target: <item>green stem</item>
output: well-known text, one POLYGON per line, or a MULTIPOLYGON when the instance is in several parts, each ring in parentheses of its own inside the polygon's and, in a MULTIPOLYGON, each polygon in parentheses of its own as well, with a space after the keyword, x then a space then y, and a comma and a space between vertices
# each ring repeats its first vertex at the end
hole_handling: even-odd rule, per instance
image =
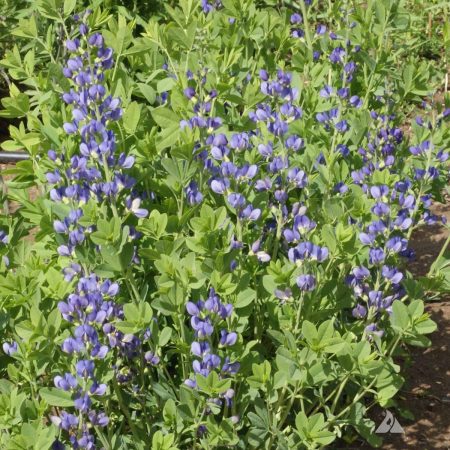
MULTIPOLYGON (((201 425, 201 423, 205 414, 206 409, 207 408, 203 407, 202 415, 200 417, 198 421, 196 421, 196 428, 201 425)), ((198 445, 197 438, 197 429, 195 429, 194 432, 194 449, 197 449, 197 443, 198 445)), ((196 416, 198 413, 197 411, 196 416)))
MULTIPOLYGON (((369 392, 376 382, 378 377, 375 377, 366 387, 359 391, 359 392, 354 398, 350 404, 346 407, 330 421, 330 425, 331 424, 337 421, 341 417, 349 411, 353 405, 357 403, 367 392, 369 392)), ((401 339, 401 335, 399 335, 394 342, 390 350, 386 356, 391 356, 395 350, 401 339)))
POLYGON ((135 280, 132 272, 129 268, 125 274, 125 278, 128 284, 130 293, 132 297, 134 297, 136 304, 142 303, 142 299, 135 280))
POLYGON ((141 391, 140 395, 140 399, 141 407, 143 411, 145 420, 145 424, 148 432, 148 427, 150 423, 150 419, 147 412, 145 397, 145 393, 148 391, 145 388, 145 384, 144 363, 144 356, 142 352, 141 351, 140 364, 140 368, 139 366, 142 393, 141 391))
POLYGON ((350 377, 351 376, 347 376, 341 383, 335 397, 331 407, 331 413, 334 413, 335 410, 338 402, 347 383, 350 377))
MULTIPOLYGON (((182 341, 186 344, 187 340, 183 321, 183 316, 184 315, 180 314, 177 316, 178 322, 178 324, 182 341)), ((187 377, 188 370, 187 367, 187 363, 185 355, 182 352, 181 357, 182 362, 183 378, 186 379, 187 377)))
POLYGON ((125 417, 133 435, 135 440, 135 444, 141 441, 133 420, 126 404, 123 400, 122 394, 119 386, 114 376, 113 381, 113 385, 115 393, 116 394, 120 409, 125 417))
POLYGON ((176 397, 178 398, 178 390, 173 381, 173 377, 170 374, 165 363, 163 366, 160 362, 160 365, 162 368, 164 374, 167 379, 167 382, 172 388, 176 397))
POLYGON ((178 217, 179 221, 180 221, 183 215, 184 203, 184 193, 182 188, 181 191, 179 204, 178 213, 178 217))
POLYGON ((294 336, 297 336, 300 330, 300 321, 303 303, 304 301, 304 295, 303 290, 300 294, 299 303, 297 311, 296 319, 294 329, 294 336))
MULTIPOLYGON (((269 433, 270 431, 270 436, 267 449, 271 449, 272 447, 273 441, 275 436, 272 429, 276 428, 276 422, 274 425, 273 420, 273 415, 269 403, 268 394, 266 397, 266 406, 268 418, 270 426, 269 433)), ((280 402, 280 396, 274 409, 275 411, 275 416, 278 406, 278 402, 280 402)), ((282 393, 281 395, 283 395, 284 389, 282 393)))
POLYGON ((313 55, 313 47, 310 30, 310 26, 308 16, 307 8, 305 2, 302 0, 300 0, 300 6, 303 18, 304 25, 305 37, 309 52, 309 59, 313 60, 312 59, 313 55))
POLYGON ((394 342, 393 343, 391 348, 388 353, 388 356, 392 356, 392 355, 399 343, 402 337, 402 335, 398 335, 394 342))
MULTIPOLYGON (((102 160, 105 173, 105 175, 107 182, 111 182, 112 180, 111 174, 108 165, 106 157, 106 153, 102 155, 102 160)), ((114 217, 117 218, 119 217, 115 203, 115 200, 111 200, 110 204, 114 217)))
MULTIPOLYGON (((419 209, 420 204, 420 200, 422 196, 425 192, 424 191, 425 180, 422 179, 420 182, 419 194, 418 194, 413 212, 410 216, 414 219, 419 209)), ((427 176, 429 169, 431 165, 432 157, 432 150, 431 147, 428 151, 427 161, 425 171, 425 175, 424 179, 427 176)), ((415 227, 411 226, 408 231, 406 238, 409 241, 413 232, 415 227)))
POLYGON ((343 415, 349 410, 350 410, 352 406, 360 400, 373 386, 376 382, 376 378, 374 379, 373 379, 371 383, 367 386, 354 397, 353 401, 338 414, 330 421, 330 424, 334 422, 343 415))
MULTIPOLYGON (((295 400, 299 388, 296 386, 289 400, 289 402, 286 408, 282 408, 282 413, 279 422, 278 428, 281 429, 283 426, 295 400)), ((302 411, 304 411, 303 397, 301 400, 302 411)))
POLYGON ((275 261, 277 256, 280 242, 281 234, 282 234, 283 220, 282 216, 281 211, 277 210, 277 229, 275 237, 275 241, 272 254, 272 260, 275 261))
POLYGON ((437 265, 438 261, 442 258, 450 243, 450 232, 449 235, 443 245, 438 255, 435 260, 431 266, 429 271, 427 275, 427 277, 429 277, 434 274, 436 265, 437 265))
POLYGON ((369 97, 372 91, 373 84, 375 79, 375 75, 377 74, 377 70, 380 59, 380 54, 382 50, 384 42, 384 39, 387 35, 386 30, 391 10, 391 5, 386 15, 386 19, 383 24, 383 28, 382 33, 379 34, 380 38, 379 39, 378 48, 376 52, 376 57, 375 64, 373 70, 370 75, 370 80, 366 92, 363 103, 363 107, 367 109, 368 105, 369 97))

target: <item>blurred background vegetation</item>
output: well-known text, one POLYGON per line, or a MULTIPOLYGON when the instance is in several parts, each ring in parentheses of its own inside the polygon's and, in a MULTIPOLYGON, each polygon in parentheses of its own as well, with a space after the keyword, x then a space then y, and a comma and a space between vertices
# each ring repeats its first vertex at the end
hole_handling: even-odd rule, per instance
MULTIPOLYGON (((59 66, 64 56, 64 6, 71 3, 74 11, 80 11, 87 7, 94 8, 100 7, 105 13, 104 20, 112 32, 117 23, 112 17, 120 16, 126 19, 128 28, 131 28, 134 37, 138 36, 150 19, 158 19, 161 23, 170 13, 166 9, 179 3, 175 0, 65 0, 0 0, 0 100, 8 96, 11 83, 15 84, 22 92, 36 90, 36 76, 47 78, 49 85, 56 79, 60 80, 59 66), (52 13, 61 8, 60 20, 52 13)), ((445 94, 449 88, 450 22, 449 23, 450 2, 437 0, 376 0, 382 6, 374 11, 386 11, 388 25, 385 30, 385 52, 379 63, 387 68, 397 67, 400 80, 407 63, 416 69, 414 80, 418 86, 422 85, 423 92, 432 88, 437 94, 430 102, 444 103, 445 94)), ((313 5, 317 22, 331 11, 339 13, 339 8, 352 6, 355 14, 364 14, 365 8, 370 7, 374 1, 348 0, 334 0, 320 1, 314 0, 313 5)), ((299 9, 299 1, 289 0, 261 0, 257 3, 260 8, 288 9, 293 12, 299 9)), ((419 97, 406 99, 411 103, 411 111, 419 102, 419 97)), ((366 35, 365 39, 373 39, 375 44, 376 36, 366 35)), ((6 132, 6 126, 2 126, 2 133, 6 132)), ((193 0, 198 3, 200 8, 201 0, 193 0)))

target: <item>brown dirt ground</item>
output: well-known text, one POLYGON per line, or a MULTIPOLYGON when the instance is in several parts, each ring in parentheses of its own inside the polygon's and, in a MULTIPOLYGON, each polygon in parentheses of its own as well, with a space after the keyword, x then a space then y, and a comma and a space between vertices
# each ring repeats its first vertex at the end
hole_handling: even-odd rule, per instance
MULTIPOLYGON (((450 449, 450 360, 449 356, 450 340, 450 293, 436 301, 430 302, 426 307, 432 318, 438 325, 438 330, 430 336, 433 345, 427 349, 411 348, 411 363, 405 372, 406 382, 399 396, 399 406, 408 409, 414 416, 414 420, 409 420, 396 415, 405 432, 403 435, 388 435, 382 448, 386 450, 398 450, 402 449, 419 450, 450 449)), ((448 230, 440 225, 434 225, 419 230, 413 235, 412 244, 417 256, 415 261, 408 269, 415 275, 424 276, 437 256, 448 235, 448 230)), ((433 209, 436 214, 445 215, 450 223, 450 201, 446 205, 436 204, 433 209)))
MULTIPOLYGON (((408 348, 409 358, 401 363, 405 365, 403 372, 406 381, 397 398, 399 408, 409 411, 415 417, 410 419, 403 417, 393 409, 391 411, 403 428, 405 434, 386 434, 381 449, 386 450, 450 450, 450 360, 449 356, 450 340, 450 293, 437 300, 430 301, 426 307, 431 317, 438 325, 438 330, 430 336, 432 343, 431 347, 425 349, 415 348, 408 348)), ((411 246, 416 252, 416 260, 408 268, 414 275, 425 276, 440 250, 448 235, 448 229, 440 225, 434 225, 417 230, 412 237, 411 246)), ((356 442, 347 446, 332 447, 328 450, 367 450, 373 448, 362 442, 356 442)), ((433 205, 433 213, 441 215, 445 215, 450 223, 450 201, 445 205, 439 204, 433 205)), ((372 411, 370 415, 377 424, 381 423, 384 418, 384 411, 380 408, 372 411)))

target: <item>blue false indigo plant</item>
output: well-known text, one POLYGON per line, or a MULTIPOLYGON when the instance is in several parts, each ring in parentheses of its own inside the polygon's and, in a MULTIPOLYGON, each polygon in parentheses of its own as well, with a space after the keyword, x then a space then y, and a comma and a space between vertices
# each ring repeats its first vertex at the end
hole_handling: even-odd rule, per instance
POLYGON ((76 2, 43 0, 21 26, 20 36, 32 45, 17 45, 0 63, 12 80, 1 116, 24 119, 2 146, 9 151, 25 147, 32 160, 18 164, 8 198, 19 201, 19 210, 0 220, 0 328, 3 334, 0 361, 0 448, 150 449, 320 449, 343 437, 349 442, 359 436, 375 446, 381 442, 367 413, 372 404, 395 408, 395 396, 404 380, 395 356, 407 350, 407 345, 428 346, 435 325, 424 310, 423 298, 448 290, 448 239, 425 279, 412 276, 408 268, 415 255, 410 243, 415 228, 446 222, 433 209, 448 181, 449 107, 426 99, 440 74, 403 52, 405 39, 398 25, 406 13, 391 0, 367 3, 367 11, 344 0, 326 6, 304 0, 275 9, 256 0, 183 1, 175 8, 166 4, 166 13, 149 18, 124 8, 95 7, 73 16, 76 2), (42 193, 32 203, 20 190, 36 184, 42 193), (421 115, 404 127, 413 104, 421 115), (39 35, 48 26, 45 40, 39 35))

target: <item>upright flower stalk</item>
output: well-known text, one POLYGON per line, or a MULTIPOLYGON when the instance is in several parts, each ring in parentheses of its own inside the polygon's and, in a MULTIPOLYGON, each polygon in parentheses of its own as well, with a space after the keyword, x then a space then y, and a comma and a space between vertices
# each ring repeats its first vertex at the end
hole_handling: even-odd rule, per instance
POLYGON ((415 120, 410 136, 399 123, 405 101, 422 95, 421 79, 437 78, 409 64, 399 77, 399 58, 405 47, 394 42, 396 24, 404 24, 404 10, 382 8, 375 0, 362 7, 346 0, 328 1, 328 14, 320 1, 288 0, 269 10, 262 1, 198 0, 171 6, 162 20, 133 12, 105 6, 68 18, 76 2, 48 2, 29 21, 29 32, 41 13, 67 37, 57 55, 66 54, 60 93, 49 92, 53 71, 40 66, 46 51, 62 42, 40 41, 38 58, 28 46, 24 58, 16 48, 0 65, 33 89, 23 91, 10 84, 11 99, 2 101, 1 117, 27 117, 2 145, 6 150, 29 146, 33 164, 26 163, 16 171, 41 180, 44 166, 51 201, 23 202, 17 216, 0 218, 0 330, 5 330, 0 359, 0 402, 6 411, 0 419, 0 448, 14 446, 16 431, 30 443, 31 429, 43 447, 85 449, 129 447, 171 450, 199 448, 298 449, 326 448, 337 438, 359 433, 378 445, 366 413, 373 403, 388 405, 402 382, 394 354, 398 344, 426 345, 435 325, 424 308, 423 290, 444 291, 447 239, 425 283, 405 270, 414 256, 410 241, 414 228, 446 221, 430 207, 448 180, 448 132, 441 126, 450 116, 449 108, 415 120), (40 222, 42 226, 34 242, 15 249, 19 239, 40 222), (53 133, 47 115, 58 109, 50 121, 60 120, 60 133, 53 133), (41 157, 39 149, 59 140, 63 143, 41 157), (40 67, 46 76, 30 77, 31 67, 40 67), (104 35, 94 28, 106 23, 104 35))
MULTIPOLYGON (((65 339, 61 347, 63 352, 67 355, 70 371, 54 377, 55 388, 73 393, 75 414, 63 412, 58 416, 53 416, 52 421, 67 433, 72 448, 96 448, 92 428, 106 426, 109 420, 104 410, 98 409, 97 398, 105 394, 109 387, 100 381, 104 368, 100 363, 115 347, 123 358, 134 358, 139 352, 141 341, 133 335, 125 335, 116 329, 113 322, 124 318, 122 308, 112 300, 119 294, 119 284, 108 280, 101 280, 96 274, 91 272, 85 257, 79 260, 78 250, 83 256, 93 248, 89 235, 96 231, 95 225, 86 225, 82 205, 96 204, 105 211, 104 219, 119 218, 119 214, 133 215, 139 218, 147 216, 148 211, 140 207, 141 200, 131 191, 136 181, 125 172, 134 165, 134 157, 117 152, 117 143, 112 124, 122 116, 121 101, 108 94, 105 76, 105 72, 113 67, 113 50, 104 45, 102 34, 90 32, 87 22, 90 11, 86 11, 83 15, 73 17, 78 25, 78 36, 65 42, 69 57, 63 72, 73 87, 61 97, 70 108, 72 118, 62 126, 69 138, 70 147, 77 150, 57 152, 51 149, 47 155, 57 168, 47 174, 47 181, 54 185, 49 195, 54 202, 66 205, 66 215, 54 221, 54 228, 59 237, 58 255, 68 258, 69 263, 63 270, 67 283, 76 280, 74 293, 58 306, 63 317, 72 327, 71 336, 65 339)), ((139 235, 131 226, 123 229, 129 242, 135 240, 139 235)), ((129 377, 116 366, 118 383, 126 382, 129 377)), ((156 363, 157 356, 151 356, 152 363, 156 363)), ((132 260, 137 261, 136 252, 132 260)))

